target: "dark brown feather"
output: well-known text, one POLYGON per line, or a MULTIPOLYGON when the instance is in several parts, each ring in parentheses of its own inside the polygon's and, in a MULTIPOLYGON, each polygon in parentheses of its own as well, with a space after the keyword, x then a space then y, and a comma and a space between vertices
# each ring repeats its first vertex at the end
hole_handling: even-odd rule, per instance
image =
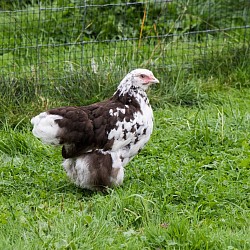
POLYGON ((112 160, 110 154, 106 154, 106 155, 96 152, 92 152, 91 155, 90 162, 89 162, 91 167, 89 168, 90 174, 91 175, 90 179, 92 183, 90 183, 94 188, 98 190, 102 190, 107 187, 111 187, 111 182, 110 178, 112 170, 112 160))
POLYGON ((116 127, 117 121, 124 121, 124 117, 127 122, 133 119, 133 113, 140 111, 140 105, 134 97, 127 94, 120 96, 118 91, 113 97, 105 101, 82 107, 64 107, 52 109, 48 111, 49 114, 58 115, 63 117, 63 119, 57 119, 56 121, 61 129, 59 134, 56 136, 60 139, 60 143, 70 145, 62 148, 62 154, 64 158, 70 158, 75 157, 90 150, 101 149, 108 150, 112 148, 114 140, 109 140, 108 137, 109 132, 116 127), (110 113, 111 108, 116 113, 117 108, 124 109, 125 106, 125 114, 119 111, 117 116, 112 116, 110 113))

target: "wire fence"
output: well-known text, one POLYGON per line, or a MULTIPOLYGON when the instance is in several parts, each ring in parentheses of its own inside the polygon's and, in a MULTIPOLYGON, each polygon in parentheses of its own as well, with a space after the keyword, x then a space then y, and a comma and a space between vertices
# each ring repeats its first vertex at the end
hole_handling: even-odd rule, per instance
POLYGON ((250 42, 250 0, 244 0, 188 0, 159 0, 143 1, 71 0, 51 0, 37 1, 33 0, 5 1, 0 1, 0 61, 1 77, 5 79, 26 78, 38 82, 44 82, 57 81, 87 72, 95 74, 99 72, 110 72, 114 71, 123 73, 128 70, 139 67, 161 70, 170 70, 180 67, 191 68, 200 61, 215 60, 219 54, 230 53, 230 49, 236 47, 248 47, 250 42))

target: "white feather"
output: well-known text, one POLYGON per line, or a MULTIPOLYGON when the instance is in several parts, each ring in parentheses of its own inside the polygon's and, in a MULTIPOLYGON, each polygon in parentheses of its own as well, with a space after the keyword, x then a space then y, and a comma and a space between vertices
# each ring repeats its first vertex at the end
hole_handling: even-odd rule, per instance
POLYGON ((91 180, 91 175, 89 169, 89 161, 88 157, 90 156, 82 156, 75 159, 74 158, 70 158, 65 160, 64 159, 63 166, 69 178, 78 186, 82 188, 92 189, 91 180))
POLYGON ((112 172, 116 172, 116 175, 111 174, 110 180, 113 185, 118 186, 122 184, 123 183, 124 175, 124 170, 122 165, 123 165, 120 157, 120 153, 118 152, 110 152, 110 153, 112 160, 112 172))
POLYGON ((55 121, 55 120, 64 118, 58 115, 53 115, 46 113, 48 112, 43 112, 38 115, 32 118, 30 122, 34 125, 32 132, 37 138, 41 139, 43 143, 55 145, 59 145, 60 140, 59 140, 57 136, 60 129, 58 125, 55 121))
MULTIPOLYGON (((137 154, 140 149, 142 149, 149 139, 152 133, 153 129, 153 112, 151 107, 148 102, 148 98, 143 98, 143 95, 134 95, 140 105, 142 113, 139 111, 133 114, 133 118, 128 123, 124 117, 123 121, 118 121, 114 129, 112 129, 108 135, 108 140, 114 139, 114 143, 111 150, 113 153, 121 149, 123 153, 119 155, 128 160, 123 161, 123 168, 127 164, 129 160, 137 154), (141 127, 137 131, 138 134, 140 134, 140 140, 134 143, 136 138, 134 133, 130 132, 133 126, 137 125, 135 124, 139 124, 141 127), (127 130, 126 139, 124 139, 124 135, 123 130, 127 130), (145 128, 147 129, 147 133, 142 135, 142 133, 145 128), (130 144, 130 150, 126 149, 126 145, 130 144)), ((123 109, 119 109, 120 111, 123 109)))

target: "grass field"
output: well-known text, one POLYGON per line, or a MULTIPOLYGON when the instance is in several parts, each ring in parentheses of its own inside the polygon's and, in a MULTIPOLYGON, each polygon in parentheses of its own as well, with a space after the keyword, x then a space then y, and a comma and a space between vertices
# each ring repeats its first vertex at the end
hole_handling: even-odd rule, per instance
POLYGON ((0 249, 210 249, 250 249, 249 177, 250 157, 249 145, 250 131, 250 90, 247 88, 239 90, 227 87, 210 95, 210 102, 204 102, 202 106, 182 106, 170 105, 166 108, 155 108, 155 128, 152 138, 144 150, 127 166, 124 186, 109 191, 106 195, 78 189, 69 182, 61 166, 60 150, 41 144, 31 133, 31 128, 28 122, 23 122, 19 113, 19 124, 13 125, 6 120, 2 125, 0 132, 0 164, 1 168, 0 185, 0 249))

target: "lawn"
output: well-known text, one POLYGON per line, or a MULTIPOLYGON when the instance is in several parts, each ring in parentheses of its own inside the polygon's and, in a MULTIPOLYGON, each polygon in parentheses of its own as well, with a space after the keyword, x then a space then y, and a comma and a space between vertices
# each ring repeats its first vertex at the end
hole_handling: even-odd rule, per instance
POLYGON ((249 143, 250 133, 250 92, 248 88, 238 90, 228 87, 210 94, 209 100, 199 105, 188 106, 168 105, 163 108, 155 107, 155 128, 151 140, 144 149, 126 168, 124 185, 105 194, 78 189, 68 180, 61 165, 60 149, 44 145, 33 136, 28 120, 23 121, 19 113, 15 126, 7 120, 1 125, 0 136, 0 165, 1 169, 0 182, 0 249, 171 249, 250 249, 249 177, 250 157, 249 143))

